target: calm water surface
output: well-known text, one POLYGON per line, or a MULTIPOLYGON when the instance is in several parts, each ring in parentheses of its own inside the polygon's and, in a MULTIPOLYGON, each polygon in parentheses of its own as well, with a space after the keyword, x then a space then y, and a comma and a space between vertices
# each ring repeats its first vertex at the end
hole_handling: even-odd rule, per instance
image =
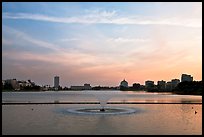
POLYGON ((159 93, 133 92, 129 91, 121 92, 123 91, 66 91, 54 92, 48 91, 50 92, 2 92, 2 102, 8 103, 11 102, 56 102, 54 101, 63 102, 79 102, 98 101, 96 94, 102 96, 109 97, 108 102, 114 101, 123 102, 145 102, 149 103, 162 102, 177 103, 190 102, 191 104, 106 104, 110 107, 120 107, 136 109, 136 113, 119 115, 84 115, 70 114, 67 110, 71 108, 94 107, 101 106, 98 104, 56 104, 50 105, 46 104, 36 105, 2 105, 2 135, 14 134, 23 135, 23 134, 38 135, 42 134, 51 135, 53 134, 58 135, 71 135, 75 134, 82 135, 106 135, 110 134, 121 135, 174 135, 202 135, 202 96, 178 95, 159 93), (199 104, 193 104, 194 103, 201 103, 199 104))

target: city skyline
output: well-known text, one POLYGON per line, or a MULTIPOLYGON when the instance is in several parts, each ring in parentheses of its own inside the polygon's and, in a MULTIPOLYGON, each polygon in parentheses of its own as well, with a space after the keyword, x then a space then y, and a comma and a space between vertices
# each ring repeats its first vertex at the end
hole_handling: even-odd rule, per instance
POLYGON ((82 85, 89 82, 92 86, 99 85, 116 86, 125 78, 129 83, 133 83, 137 82, 143 85, 146 80, 150 80, 157 81, 161 80, 168 81, 174 78, 181 79, 181 74, 189 74, 193 76, 194 80, 198 81, 202 80, 202 2, 173 2, 169 3, 153 2, 126 2, 114 2, 106 3, 96 2, 79 3, 81 2, 63 3, 23 2, 2 2, 2 79, 31 79, 38 84, 49 85, 53 85, 53 77, 57 75, 60 77, 60 86, 82 85))
MULTIPOLYGON (((185 81, 196 81, 194 80, 193 80, 193 76, 192 76, 188 74, 182 74, 180 78, 172 78, 166 81, 162 79, 157 81, 152 80, 148 79, 144 81, 144 84, 142 84, 136 81, 130 84, 129 82, 129 84, 130 86, 135 84, 139 84, 145 86, 146 84, 146 82, 153 82, 154 85, 158 85, 159 82, 166 82, 164 83, 168 82, 166 83, 170 82, 171 84, 171 82, 177 80, 175 81, 179 81, 176 83, 179 83, 185 81)), ((60 86, 61 87, 69 87, 68 85, 66 85, 62 86, 60 83, 60 77, 58 76, 54 76, 53 85, 51 84, 52 85, 47 84, 47 85, 40 84, 37 82, 38 84, 36 85, 43 86, 47 86, 57 88, 60 86)), ((23 82, 29 81, 29 82, 33 81, 31 79, 25 80, 21 80, 14 78, 10 78, 12 79, 7 79, 1 80, 5 82, 6 81, 13 80, 23 82)), ((124 78, 125 79, 121 80, 119 84, 114 86, 112 85, 113 86, 108 86, 108 87, 119 87, 121 84, 121 82, 125 82, 127 84, 125 84, 128 88, 128 80, 124 78)), ((99 83, 91 86, 94 86, 102 86, 107 87, 107 86, 108 85, 102 85, 99 83)), ((84 83, 83 85, 90 85, 93 83, 84 83)), ((70 88, 72 86, 83 86, 81 85, 70 85, 70 88)), ((35 83, 35 81, 32 82, 35 83)))

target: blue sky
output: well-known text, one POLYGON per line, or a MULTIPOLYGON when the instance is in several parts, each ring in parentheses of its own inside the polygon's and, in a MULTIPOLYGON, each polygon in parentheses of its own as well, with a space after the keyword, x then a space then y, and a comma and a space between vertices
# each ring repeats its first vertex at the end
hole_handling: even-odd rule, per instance
POLYGON ((100 85, 117 86, 123 78, 127 79, 130 85, 135 82, 143 84, 146 79, 157 81, 162 79, 168 81, 174 78, 180 78, 181 74, 185 73, 193 75, 195 80, 201 80, 202 76, 202 31, 202 2, 173 3, 149 2, 109 2, 111 3, 103 2, 44 2, 3 2, 2 8, 2 79, 15 78, 22 80, 30 79, 39 84, 46 84, 53 85, 53 78, 56 74, 60 76, 60 82, 62 86, 81 85, 85 83, 89 83, 93 85, 100 85))

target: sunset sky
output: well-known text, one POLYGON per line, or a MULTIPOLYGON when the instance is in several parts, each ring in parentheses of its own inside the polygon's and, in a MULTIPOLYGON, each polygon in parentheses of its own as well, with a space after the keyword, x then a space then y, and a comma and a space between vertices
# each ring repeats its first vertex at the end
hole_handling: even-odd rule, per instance
POLYGON ((173 3, 149 2, 126 2, 113 2, 109 3, 93 2, 73 2, 61 3, 53 2, 45 3, 41 2, 37 3, 28 2, 23 3, 17 2, 3 2, 2 9, 2 80, 14 78, 18 80, 26 80, 30 79, 40 85, 49 85, 53 86, 53 79, 57 74, 60 78, 60 86, 82 85, 85 83, 90 83, 92 87, 98 85, 105 86, 118 86, 120 82, 125 78, 131 87, 134 82, 142 84, 147 80, 153 80, 156 85, 158 80, 169 81, 175 78, 181 79, 181 73, 193 75, 194 80, 202 80, 202 2, 173 3))

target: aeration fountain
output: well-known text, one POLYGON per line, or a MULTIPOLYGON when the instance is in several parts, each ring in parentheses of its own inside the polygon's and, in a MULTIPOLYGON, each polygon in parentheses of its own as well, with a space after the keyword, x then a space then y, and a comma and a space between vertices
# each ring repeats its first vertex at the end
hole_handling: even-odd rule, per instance
MULTIPOLYGON (((108 100, 109 100, 114 97, 121 96, 119 97, 124 97, 124 95, 122 94, 117 93, 113 91, 107 92, 109 91, 92 91, 91 94, 92 95, 99 101, 100 105, 99 107, 88 107, 78 108, 74 108, 68 109, 68 112, 72 113, 81 114, 103 114, 101 115, 110 114, 127 114, 134 113, 138 110, 135 109, 123 107, 119 107, 113 106, 115 107, 111 106, 112 107, 108 106, 107 108, 107 104, 108 100)), ((88 91, 87 94, 89 94, 88 91)))

